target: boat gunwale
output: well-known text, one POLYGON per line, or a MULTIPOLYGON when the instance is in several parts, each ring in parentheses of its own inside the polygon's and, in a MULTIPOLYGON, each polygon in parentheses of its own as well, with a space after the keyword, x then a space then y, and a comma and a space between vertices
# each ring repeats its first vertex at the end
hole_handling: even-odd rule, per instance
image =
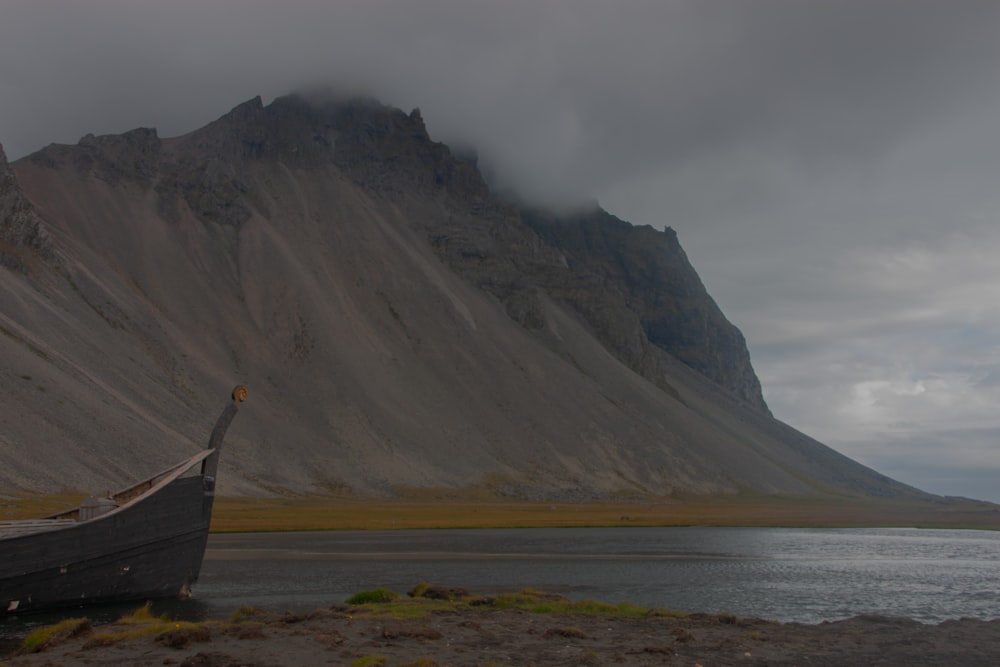
POLYGON ((0 542, 45 533, 72 529, 114 516, 136 505, 187 473, 196 465, 215 453, 216 449, 204 449, 188 459, 165 469, 110 496, 112 500, 122 496, 127 497, 132 492, 148 484, 150 487, 109 511, 90 519, 82 520, 78 518, 82 505, 74 508, 35 519, 24 520, 23 524, 52 520, 71 520, 74 522, 50 527, 39 524, 39 529, 34 531, 13 533, 9 535, 4 535, 4 525, 12 527, 19 525, 20 521, 0 522, 0 542))

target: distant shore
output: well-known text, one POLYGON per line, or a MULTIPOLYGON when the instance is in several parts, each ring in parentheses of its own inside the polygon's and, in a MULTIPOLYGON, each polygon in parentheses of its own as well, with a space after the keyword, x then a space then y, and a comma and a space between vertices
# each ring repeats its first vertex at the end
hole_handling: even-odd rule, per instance
POLYGON ((283 499, 217 498, 211 530, 218 531, 380 529, 425 528, 478 528, 618 526, 870 527, 963 528, 1000 530, 1000 505, 957 499, 934 503, 925 503, 834 499, 768 498, 650 499, 616 502, 537 502, 467 498, 417 498, 397 500, 358 500, 316 496, 283 499))
POLYGON ((229 618, 199 623, 174 622, 139 612, 110 624, 94 626, 84 619, 69 620, 32 638, 32 646, 0 661, 8 667, 55 665, 178 665, 182 667, 252 667, 331 664, 364 667, 378 666, 439 667, 446 665, 672 665, 725 667, 730 665, 813 666, 880 665, 991 667, 1000 660, 1000 622, 965 619, 927 626, 911 620, 869 616, 813 625, 740 618, 727 614, 680 614, 586 601, 577 602, 535 591, 520 594, 520 603, 449 589, 443 592, 430 587, 416 599, 336 605, 305 614, 244 608, 229 618))
MULTIPOLYGON (((500 499, 482 494, 426 490, 398 499, 363 499, 321 495, 216 498, 211 529, 215 532, 255 532, 264 531, 401 529, 410 528, 474 528, 624 526, 869 527, 902 527, 1000 530, 1000 505, 959 498, 942 498, 935 502, 925 501, 825 497, 803 498, 756 496, 673 498, 640 498, 610 501, 571 502, 500 499)), ((86 494, 56 495, 5 494, 0 500, 0 520, 38 517, 77 505, 86 494)))

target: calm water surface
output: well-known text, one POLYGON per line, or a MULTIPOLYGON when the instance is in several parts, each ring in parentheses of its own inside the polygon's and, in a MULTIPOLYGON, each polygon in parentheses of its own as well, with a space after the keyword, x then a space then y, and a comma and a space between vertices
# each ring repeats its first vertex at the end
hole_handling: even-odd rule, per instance
POLYGON ((898 529, 848 529, 672 528, 598 528, 345 532, 212 535, 196 595, 207 604, 234 607, 244 603, 270 607, 310 608, 343 600, 356 592, 382 586, 405 592, 421 581, 466 587, 473 592, 499 592, 528 586, 558 592, 575 599, 588 598, 689 611, 728 612, 785 621, 816 622, 867 613, 910 617, 927 623, 958 617, 1000 618, 1000 533, 981 531, 898 529))
MULTIPOLYGON (((432 530, 231 534, 212 534, 193 601, 157 603, 153 609, 188 618, 220 617, 245 604, 275 609, 306 610, 341 602, 354 593, 384 586, 404 593, 420 582, 462 586, 474 593, 495 593, 531 587, 560 593, 574 599, 586 598, 687 611, 719 612, 811 623, 869 613, 913 618, 927 623, 962 617, 1000 618, 1000 533, 983 531, 894 529, 655 528, 593 528, 474 530, 432 530)), ((22 633, 25 625, 52 621, 51 617, 19 620, 3 619, 0 636, 22 633)), ((101 610, 87 609, 90 618, 121 616, 121 606, 101 610)))

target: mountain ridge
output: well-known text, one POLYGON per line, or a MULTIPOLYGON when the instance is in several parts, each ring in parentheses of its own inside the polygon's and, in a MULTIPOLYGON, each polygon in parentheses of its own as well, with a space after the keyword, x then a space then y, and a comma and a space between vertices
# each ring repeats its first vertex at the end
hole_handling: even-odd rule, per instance
POLYGON ((485 488, 505 497, 584 499, 622 495, 739 494, 922 496, 918 491, 869 470, 774 419, 767 409, 741 333, 726 320, 690 266, 673 231, 633 227, 596 207, 572 214, 529 209, 494 197, 474 163, 429 138, 418 109, 408 114, 373 100, 342 100, 291 95, 265 105, 254 97, 198 131, 164 140, 149 128, 44 148, 0 171, 4 268, 0 323, 4 362, 0 391, 4 407, 0 488, 78 488, 139 477, 202 445, 214 406, 236 380, 249 384, 252 396, 222 458, 221 491, 233 494, 328 492, 387 497, 412 488, 485 488))

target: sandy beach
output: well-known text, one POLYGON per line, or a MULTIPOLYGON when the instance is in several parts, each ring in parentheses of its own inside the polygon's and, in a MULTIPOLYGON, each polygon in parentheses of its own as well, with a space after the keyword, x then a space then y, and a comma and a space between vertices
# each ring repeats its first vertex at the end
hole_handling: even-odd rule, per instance
POLYGON ((1000 665, 1000 618, 989 621, 965 619, 929 625, 906 619, 865 616, 811 625, 742 618, 726 614, 676 614, 654 610, 612 610, 608 613, 573 613, 586 607, 553 595, 532 592, 535 602, 569 606, 558 612, 502 605, 500 598, 468 594, 464 591, 436 594, 432 587, 429 595, 387 604, 340 604, 304 614, 246 608, 230 618, 194 624, 154 618, 125 618, 107 625, 92 626, 89 621, 70 622, 43 642, 0 660, 7 667, 83 665, 177 665, 183 667, 255 667, 296 665, 401 666, 420 667, 518 665, 666 665, 715 667, 733 665, 806 666, 883 665, 916 666, 960 665, 964 667, 1000 665))

